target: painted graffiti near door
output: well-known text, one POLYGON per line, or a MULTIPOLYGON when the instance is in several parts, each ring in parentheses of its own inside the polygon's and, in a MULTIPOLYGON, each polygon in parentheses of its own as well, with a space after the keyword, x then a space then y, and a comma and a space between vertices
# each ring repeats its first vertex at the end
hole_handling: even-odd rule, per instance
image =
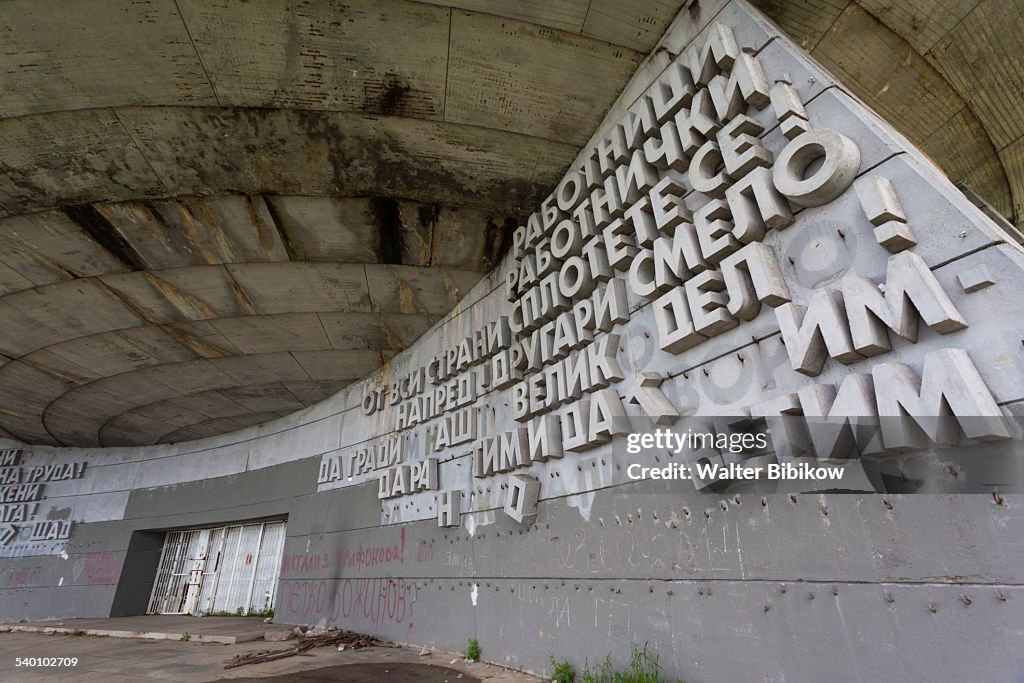
MULTIPOLYGON (((331 569, 340 569, 357 570, 405 563, 406 530, 403 528, 392 543, 380 543, 373 545, 359 545, 351 549, 336 549, 333 554, 327 552, 299 553, 286 554, 282 558, 281 571, 283 575, 329 575, 331 569)), ((425 548, 425 541, 420 541, 420 545, 417 549, 417 562, 425 561, 432 553, 432 542, 429 548, 425 548)))
POLYGON ((406 624, 411 629, 414 625, 414 614, 420 588, 416 580, 397 577, 379 577, 375 578, 351 578, 332 580, 313 580, 281 581, 281 593, 282 599, 279 610, 284 617, 299 623, 314 623, 322 619, 331 624, 358 625, 406 624))
POLYGON ((99 585, 111 585, 116 584, 120 575, 121 565, 121 559, 119 555, 114 553, 90 553, 85 556, 84 561, 86 584, 90 586, 99 585))

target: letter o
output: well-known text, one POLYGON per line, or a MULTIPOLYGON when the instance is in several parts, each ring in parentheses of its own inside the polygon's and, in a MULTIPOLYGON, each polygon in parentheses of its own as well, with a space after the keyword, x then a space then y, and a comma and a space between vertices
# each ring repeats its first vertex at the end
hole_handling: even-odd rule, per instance
POLYGON ((578 171, 569 171, 558 186, 556 192, 556 199, 558 207, 563 211, 569 212, 577 206, 585 196, 586 184, 582 173, 578 171))
POLYGON ((582 248, 582 235, 578 227, 573 221, 567 219, 558 223, 553 230, 550 243, 550 254, 560 261, 571 255, 580 255, 582 248))
POLYGON ((789 142, 776 159, 773 171, 773 182, 777 190, 794 204, 804 207, 814 207, 823 205, 836 199, 848 188, 855 178, 860 166, 861 157, 859 149, 854 141, 831 129, 814 129, 801 134, 789 142), (805 178, 810 166, 820 158, 822 164, 805 178))
POLYGON ((370 391, 363 394, 362 407, 364 414, 369 415, 376 411, 376 391, 370 391))
POLYGON ((594 285, 593 279, 590 274, 590 269, 582 257, 573 256, 566 260, 559 272, 558 287, 563 296, 571 300, 580 294, 586 295, 593 289, 594 285))

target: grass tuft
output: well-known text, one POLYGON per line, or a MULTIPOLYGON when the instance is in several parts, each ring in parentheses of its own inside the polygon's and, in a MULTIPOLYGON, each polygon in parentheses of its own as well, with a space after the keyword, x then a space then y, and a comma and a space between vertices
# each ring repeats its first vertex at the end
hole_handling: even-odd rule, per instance
POLYGON ((630 662, 627 668, 622 670, 617 670, 613 664, 610 655, 606 657, 605 661, 593 671, 586 664, 582 675, 582 683, 671 683, 664 675, 663 670, 658 661, 658 656, 650 651, 646 642, 642 650, 634 643, 632 647, 630 662))

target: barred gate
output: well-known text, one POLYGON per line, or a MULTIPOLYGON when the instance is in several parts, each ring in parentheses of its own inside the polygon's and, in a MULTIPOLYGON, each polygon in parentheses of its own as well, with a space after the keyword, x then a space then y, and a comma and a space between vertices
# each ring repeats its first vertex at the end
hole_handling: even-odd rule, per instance
POLYGON ((172 531, 167 533, 149 606, 148 613, 175 614, 257 613, 273 608, 285 536, 285 521, 270 521, 193 530, 172 531))

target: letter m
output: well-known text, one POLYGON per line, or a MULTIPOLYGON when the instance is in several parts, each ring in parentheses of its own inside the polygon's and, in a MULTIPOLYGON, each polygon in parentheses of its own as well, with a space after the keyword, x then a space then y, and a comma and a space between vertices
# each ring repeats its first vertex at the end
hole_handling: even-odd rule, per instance
POLYGON ((921 257, 909 251, 889 257, 884 290, 862 276, 851 272, 843 277, 841 287, 855 351, 869 358, 891 349, 885 327, 912 342, 917 342, 918 314, 931 327, 942 335, 965 328, 967 324, 921 257))
POLYGON ((882 440, 886 450, 905 451, 925 449, 927 444, 921 432, 937 444, 952 445, 957 443, 960 427, 968 438, 989 441, 1010 437, 1000 409, 965 349, 947 348, 926 353, 920 379, 908 365, 900 363, 882 363, 871 369, 882 428, 882 440))

